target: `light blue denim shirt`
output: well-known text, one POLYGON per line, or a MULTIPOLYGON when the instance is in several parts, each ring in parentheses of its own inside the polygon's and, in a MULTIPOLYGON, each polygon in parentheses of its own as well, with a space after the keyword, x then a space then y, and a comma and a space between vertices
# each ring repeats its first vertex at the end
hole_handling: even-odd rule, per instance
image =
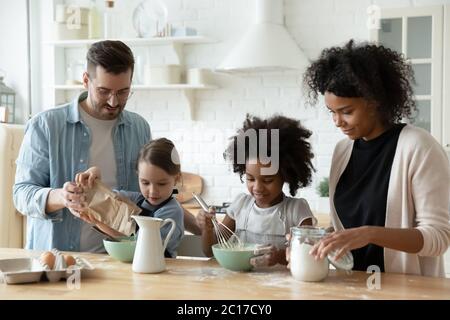
MULTIPOLYGON (((40 113, 29 120, 26 126, 24 139, 16 161, 17 167, 13 192, 14 204, 18 211, 27 216, 27 249, 48 250, 55 248, 68 251, 79 251, 81 221, 70 213, 67 208, 47 214, 45 210, 47 198, 51 189, 61 188, 65 182, 74 180, 76 174, 86 170, 89 162, 89 149, 91 141, 90 130, 83 122, 79 113, 79 102, 87 98, 87 92, 83 92, 70 103, 40 113)), ((136 162, 140 148, 151 139, 150 127, 146 120, 137 114, 125 110, 120 114, 112 134, 117 170, 117 189, 139 191, 136 169, 136 162)))
MULTIPOLYGON (((173 233, 167 245, 166 249, 174 259, 177 255, 177 249, 180 244, 182 239, 184 235, 184 216, 183 209, 176 199, 172 198, 171 200, 164 205, 153 212, 153 217, 158 218, 165 220, 165 219, 170 218, 174 220, 176 225, 173 233)), ((136 204, 142 201, 145 197, 139 192, 133 192, 121 190, 119 191, 115 190, 121 195, 126 197, 136 204)), ((171 224, 167 224, 162 227, 160 231, 162 240, 164 241, 172 226, 171 224)), ((153 211, 155 209, 145 200, 140 207, 153 211)))

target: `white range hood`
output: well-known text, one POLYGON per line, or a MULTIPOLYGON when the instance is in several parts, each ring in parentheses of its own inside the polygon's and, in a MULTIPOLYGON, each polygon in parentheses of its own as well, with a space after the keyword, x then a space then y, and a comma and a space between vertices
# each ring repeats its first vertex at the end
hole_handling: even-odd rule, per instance
POLYGON ((254 0, 256 11, 256 18, 254 23, 238 43, 226 57, 224 61, 215 69, 219 72, 236 73, 261 72, 267 72, 293 70, 303 70, 308 64, 308 60, 284 27, 283 0, 254 0))

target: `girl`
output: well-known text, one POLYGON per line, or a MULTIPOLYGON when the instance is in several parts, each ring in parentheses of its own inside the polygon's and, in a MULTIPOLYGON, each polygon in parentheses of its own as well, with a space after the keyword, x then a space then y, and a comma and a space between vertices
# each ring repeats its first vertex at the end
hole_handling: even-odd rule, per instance
MULTIPOLYGON (((169 139, 161 138, 147 143, 140 151, 137 163, 137 167, 140 192, 118 191, 121 196, 124 196, 135 202, 142 210, 141 215, 154 217, 163 219, 172 218, 176 223, 176 228, 167 246, 165 256, 168 257, 176 257, 176 250, 184 234, 183 214, 183 210, 174 197, 172 197, 174 188, 181 177, 181 173, 178 154, 173 143, 169 139)), ((95 179, 100 179, 100 170, 96 167, 91 167, 86 171, 76 175, 76 182, 84 186, 88 186, 92 187, 95 179)), ((112 236, 123 236, 123 234, 96 220, 87 217, 81 214, 80 217, 87 222, 95 224, 101 230, 112 236)), ((163 240, 165 238, 170 229, 170 224, 161 228, 161 234, 163 240)))
MULTIPOLYGON (((272 245, 270 252, 252 261, 255 265, 273 265, 277 263, 286 264, 286 259, 284 254, 285 246, 285 234, 290 233, 290 228, 294 226, 315 224, 316 220, 313 216, 308 204, 304 199, 285 196, 282 189, 285 182, 289 185, 290 194, 294 196, 298 188, 307 186, 311 180, 311 174, 314 169, 311 161, 313 157, 308 140, 311 132, 303 128, 298 121, 281 116, 275 116, 266 120, 247 115, 244 125, 233 138, 225 153, 225 157, 233 162, 233 171, 239 173, 241 180, 245 174, 247 189, 250 194, 239 194, 229 207, 223 222, 228 228, 234 231, 244 243, 254 243, 266 245, 272 245), (274 159, 280 159, 266 164, 262 164, 261 154, 267 155, 274 159), (245 149, 244 161, 240 160, 239 150, 245 149), (257 141, 250 141, 245 137, 253 133, 257 141), (261 146, 264 141, 268 142, 268 150, 262 150, 261 146), (278 140, 270 141, 275 131, 279 134, 278 140), (276 168, 272 174, 265 172, 270 168, 276 168), (261 139, 265 134, 267 139, 261 139)), ((214 211, 206 212, 202 210, 197 216, 198 223, 202 230, 202 242, 205 255, 212 256, 211 246, 217 242, 211 221, 214 211)))
POLYGON ((402 55, 382 46, 370 44, 355 44, 352 40, 344 46, 325 49, 320 56, 307 70, 304 80, 311 99, 310 103, 315 103, 319 92, 324 95, 326 105, 335 124, 348 137, 337 144, 333 155, 330 178, 331 222, 336 231, 313 248, 312 253, 318 257, 324 257, 331 251, 338 250, 337 259, 351 249, 354 259, 354 269, 365 271, 372 266, 378 266, 381 271, 445 277, 443 256, 450 243, 449 203, 450 187, 450 174, 448 160, 444 150, 434 138, 425 130, 401 122, 402 118, 411 118, 415 105, 411 83, 413 76, 412 69, 402 55))

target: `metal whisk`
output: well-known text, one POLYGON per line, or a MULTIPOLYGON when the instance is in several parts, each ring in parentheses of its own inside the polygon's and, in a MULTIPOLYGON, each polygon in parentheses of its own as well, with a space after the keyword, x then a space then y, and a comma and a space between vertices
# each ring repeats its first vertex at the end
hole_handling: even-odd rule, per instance
MULTIPOLYGON (((242 247, 242 243, 238 236, 230 229, 224 224, 216 219, 215 215, 211 220, 213 224, 215 234, 218 242, 220 246, 224 248, 231 249, 242 247)), ((207 212, 209 211, 209 207, 202 198, 198 195, 194 193, 193 194, 194 199, 199 203, 203 210, 207 212)))
POLYGON ((242 245, 241 241, 237 235, 224 224, 216 219, 216 217, 211 218, 213 225, 217 240, 221 247, 231 249, 235 248, 242 247, 242 245))

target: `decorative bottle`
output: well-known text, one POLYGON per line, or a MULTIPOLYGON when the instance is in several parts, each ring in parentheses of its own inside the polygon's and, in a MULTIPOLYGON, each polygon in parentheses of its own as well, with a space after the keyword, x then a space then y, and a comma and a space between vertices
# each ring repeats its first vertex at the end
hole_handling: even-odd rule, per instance
POLYGON ((88 20, 88 38, 91 39, 97 39, 101 37, 101 16, 96 6, 96 2, 95 0, 91 0, 90 4, 88 20))
POLYGON ((118 21, 115 18, 114 1, 108 0, 106 0, 105 3, 104 20, 103 18, 104 26, 104 38, 107 39, 113 39, 117 36, 115 33, 115 25, 118 21))

